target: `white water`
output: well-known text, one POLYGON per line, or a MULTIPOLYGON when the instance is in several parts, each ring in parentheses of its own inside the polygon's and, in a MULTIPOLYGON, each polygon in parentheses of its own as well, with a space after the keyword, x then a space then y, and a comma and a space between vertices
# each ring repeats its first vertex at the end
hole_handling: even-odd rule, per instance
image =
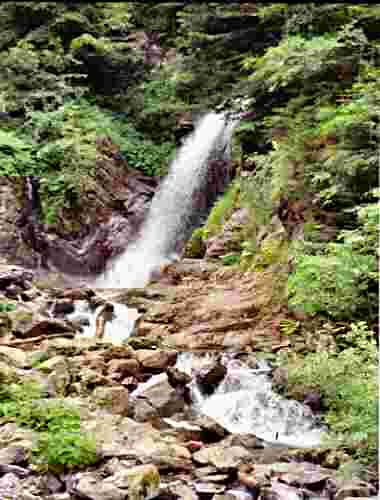
MULTIPOLYGON (((320 445, 322 437, 326 432, 317 422, 306 406, 296 401, 286 399, 273 392, 271 380, 268 376, 270 369, 266 362, 261 362, 258 369, 251 369, 239 361, 226 354, 222 359, 227 368, 227 374, 212 395, 208 396, 203 395, 193 378, 193 382, 190 385, 195 408, 201 413, 211 417, 231 433, 252 434, 264 440, 267 445, 274 446, 303 447, 315 447, 320 445)), ((205 356, 197 356, 191 353, 184 353, 179 355, 176 367, 192 376, 200 367, 205 366, 214 359, 213 353, 205 356)))
MULTIPOLYGON (((130 336, 133 330, 135 322, 138 316, 137 310, 133 309, 129 309, 126 305, 113 303, 114 309, 113 320, 105 323, 105 327, 103 340, 114 344, 119 345, 130 336)), ((87 321, 88 325, 82 326, 83 330, 80 335, 84 337, 95 337, 97 311, 98 313, 100 305, 95 311, 89 307, 88 301, 78 301, 75 305, 75 311, 67 316, 67 320, 75 320, 82 319, 87 321)))
POLYGON ((223 114, 209 113, 201 120, 193 133, 185 141, 179 152, 177 157, 170 166, 168 174, 154 197, 146 220, 143 226, 139 239, 129 246, 126 252, 111 263, 111 268, 97 280, 96 286, 107 288, 135 288, 144 287, 149 281, 153 273, 158 270, 164 265, 179 259, 177 252, 178 246, 189 231, 193 211, 194 195, 202 186, 207 174, 207 161, 212 153, 216 151, 226 157, 228 153, 229 142, 232 130, 238 120, 227 122, 223 114))

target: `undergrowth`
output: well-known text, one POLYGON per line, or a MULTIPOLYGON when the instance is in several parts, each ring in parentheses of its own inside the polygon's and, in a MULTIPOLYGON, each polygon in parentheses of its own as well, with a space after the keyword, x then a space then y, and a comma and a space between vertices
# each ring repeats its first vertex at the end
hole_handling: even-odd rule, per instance
POLYGON ((354 457, 366 463, 376 462, 378 433, 378 386, 377 373, 378 355, 373 333, 368 328, 366 322, 357 322, 352 324, 348 333, 343 336, 344 349, 337 353, 319 352, 296 357, 287 361, 288 375, 288 394, 292 396, 292 386, 302 385, 319 391, 327 408, 324 418, 330 429, 329 442, 333 441, 338 446, 348 449, 354 457))
POLYGON ((42 389, 38 384, 30 382, 6 384, 0 380, 0 417, 2 422, 13 421, 22 427, 27 427, 37 432, 38 439, 32 451, 32 461, 41 468, 58 472, 67 469, 87 466, 93 464, 97 461, 96 442, 92 436, 82 433, 81 429, 79 412, 73 405, 69 405, 63 401, 59 400, 50 401, 43 398, 42 389))

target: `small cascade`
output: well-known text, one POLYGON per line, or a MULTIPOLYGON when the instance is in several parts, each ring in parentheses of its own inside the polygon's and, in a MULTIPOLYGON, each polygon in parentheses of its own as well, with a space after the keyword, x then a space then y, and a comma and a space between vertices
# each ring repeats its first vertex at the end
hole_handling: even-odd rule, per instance
POLYGON ((211 395, 204 395, 195 380, 195 375, 199 370, 208 366, 215 361, 215 356, 209 353, 205 356, 188 353, 181 353, 178 358, 176 367, 193 377, 190 387, 195 410, 214 419, 231 433, 247 434, 251 433, 263 440, 267 446, 308 447, 315 447, 319 446, 326 429, 319 424, 316 418, 306 406, 296 401, 286 399, 275 393, 272 389, 272 384, 269 374, 272 368, 264 361, 258 361, 258 366, 254 369, 250 368, 230 354, 224 354, 221 359, 227 370, 225 377, 211 395))
POLYGON ((41 211, 41 204, 39 190, 39 179, 34 176, 26 176, 25 178, 26 204, 26 208, 30 215, 33 222, 37 224, 38 222, 41 211))
MULTIPOLYGON (((223 114, 209 113, 200 121, 195 130, 184 142, 165 179, 154 197, 146 220, 142 227, 140 237, 128 248, 126 252, 111 263, 111 268, 97 280, 96 286, 107 288, 134 288, 143 287, 147 284, 153 273, 158 271, 162 266, 179 259, 180 254, 186 242, 190 237, 193 230, 202 223, 205 216, 205 210, 209 210, 215 201, 214 197, 223 193, 219 192, 211 195, 205 191, 207 184, 208 166, 211 156, 227 163, 230 157, 230 139, 233 128, 238 123, 238 119, 227 121, 223 114), (207 200, 206 207, 202 197, 207 200)), ((217 191, 221 191, 230 180, 226 177, 217 191)))
MULTIPOLYGON (((136 320, 138 316, 137 310, 128 308, 126 305, 116 303, 112 303, 114 309, 112 319, 105 323, 105 330, 102 339, 116 345, 120 345, 130 336, 133 331, 136 320)), ((82 336, 91 338, 95 337, 96 327, 96 320, 99 309, 103 306, 99 306, 95 309, 86 301, 78 301, 75 305, 75 311, 67 316, 68 320, 79 322, 82 328, 82 336)))

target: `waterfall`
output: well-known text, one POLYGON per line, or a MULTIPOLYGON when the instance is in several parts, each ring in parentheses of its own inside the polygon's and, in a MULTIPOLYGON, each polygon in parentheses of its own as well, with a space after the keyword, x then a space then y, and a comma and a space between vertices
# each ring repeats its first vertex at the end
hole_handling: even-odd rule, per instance
MULTIPOLYGON (((205 215, 199 207, 199 193, 207 195, 204 191, 207 183, 208 165, 211 156, 227 161, 230 159, 230 139, 232 131, 238 120, 227 120, 224 114, 209 113, 201 119, 193 133, 185 140, 176 157, 169 168, 169 172, 154 197, 146 220, 143 225, 139 238, 129 246, 125 253, 111 262, 111 268, 105 272, 103 276, 97 279, 96 286, 110 288, 133 288, 144 287, 149 281, 154 271, 159 271, 160 267, 179 259, 179 254, 194 229, 201 224, 205 215)), ((209 196, 207 209, 211 206, 219 192, 209 196)))

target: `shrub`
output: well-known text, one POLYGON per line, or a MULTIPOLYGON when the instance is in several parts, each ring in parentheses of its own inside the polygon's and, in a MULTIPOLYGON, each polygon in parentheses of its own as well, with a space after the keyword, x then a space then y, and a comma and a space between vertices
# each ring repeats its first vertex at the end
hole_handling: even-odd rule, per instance
POLYGON ((37 445, 33 450, 34 463, 44 469, 50 469, 57 472, 67 468, 90 465, 96 462, 97 458, 95 440, 90 436, 83 434, 80 427, 80 413, 74 406, 66 404, 62 401, 48 401, 41 399, 42 390, 38 383, 31 382, 25 382, 21 384, 0 385, 0 416, 5 420, 12 420, 23 426, 30 428, 38 432, 39 437, 37 445))
POLYGON ((293 386, 301 385, 316 389, 320 392, 328 409, 324 419, 330 427, 333 435, 329 437, 340 446, 347 447, 358 459, 368 462, 375 460, 377 455, 378 415, 377 349, 373 334, 369 331, 366 322, 351 323, 349 334, 351 346, 336 354, 326 352, 310 353, 303 357, 297 357, 287 364, 289 377, 288 382, 290 395, 293 386))
POLYGON ((353 317, 374 317, 376 313, 374 302, 376 295, 370 291, 371 282, 376 279, 376 258, 372 255, 361 255, 353 251, 351 246, 347 244, 330 244, 325 255, 300 255, 296 256, 295 271, 289 277, 288 283, 289 303, 290 307, 299 307, 307 313, 313 314, 318 313, 326 314, 335 319, 349 319, 353 317))

